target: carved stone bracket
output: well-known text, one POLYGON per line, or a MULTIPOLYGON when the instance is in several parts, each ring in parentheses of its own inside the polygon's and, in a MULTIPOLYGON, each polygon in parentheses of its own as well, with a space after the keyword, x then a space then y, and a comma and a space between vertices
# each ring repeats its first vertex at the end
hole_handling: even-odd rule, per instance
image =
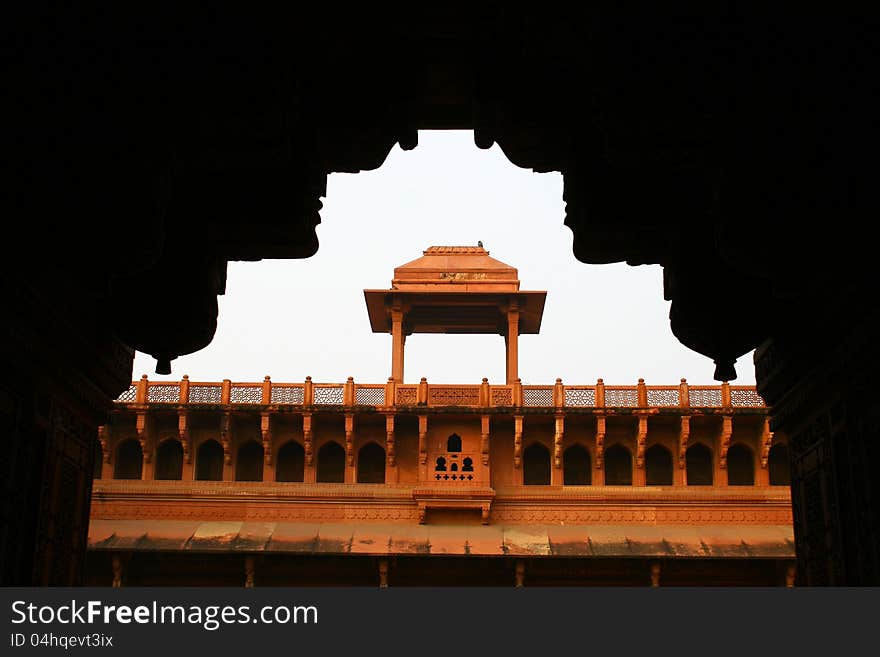
POLYGON ((679 469, 686 469, 686 454, 688 446, 690 430, 690 416, 683 415, 680 420, 681 420, 678 444, 679 449, 678 451, 679 469))
POLYGON ((514 468, 520 468, 522 463, 522 444, 523 422, 523 416, 519 415, 514 417, 514 468))
POLYGON ((136 430, 139 442, 141 446, 144 462, 149 464, 152 460, 152 451, 149 445, 149 430, 148 432, 149 422, 147 412, 138 412, 136 419, 136 430))
POLYGON ((554 466, 558 469, 562 467, 562 447, 564 435, 564 417, 561 415, 557 415, 555 419, 554 446, 554 466))
POLYGON ((720 468, 726 469, 727 465, 727 455, 731 440, 733 417, 728 415, 722 417, 722 427, 719 439, 720 451, 720 468))
POLYGON ((231 465, 232 460, 231 447, 231 412, 224 412, 221 418, 221 426, 220 431, 221 443, 224 453, 224 465, 231 465))
POLYGON ((770 420, 768 416, 764 421, 761 439, 761 445, 760 460, 762 469, 767 469, 768 467, 769 452, 772 445, 774 434, 770 429, 770 420))
POLYGON ((305 465, 309 466, 313 466, 313 438, 312 413, 303 413, 303 420, 304 451, 305 465))
POLYGON ((604 442, 606 431, 606 417, 601 415, 597 416, 596 445, 596 469, 602 469, 604 461, 604 442))
POLYGON ((271 446, 272 442, 271 429, 271 417, 269 413, 261 413, 261 438, 264 454, 264 463, 267 465, 272 465, 272 451, 271 446))
POLYGON ((388 465, 392 467, 396 466, 395 433, 394 414, 390 414, 386 416, 386 452, 388 465))
POLYGON ((102 451, 101 458, 102 462, 107 463, 111 463, 111 451, 108 444, 110 436, 110 429, 109 425, 100 425, 98 428, 98 436, 102 451))
POLYGON ((419 461, 421 465, 425 465, 427 461, 427 439, 428 415, 420 415, 418 418, 418 423, 419 441, 418 445, 419 453, 419 461))
POLYGON ((645 455, 646 439, 648 427, 648 417, 643 415, 638 418, 638 429, 636 439, 636 467, 639 469, 643 469, 645 465, 645 455))
POLYGON ((353 447, 354 415, 346 412, 344 421, 346 463, 350 467, 354 465, 353 447))
POLYGON ((482 463, 486 467, 489 463, 489 442, 490 420, 490 415, 481 415, 481 438, 480 447, 482 463))
POLYGON ((188 420, 188 413, 185 411, 178 411, 178 435, 182 447, 184 462, 188 464, 192 463, 191 442, 191 438, 188 420))

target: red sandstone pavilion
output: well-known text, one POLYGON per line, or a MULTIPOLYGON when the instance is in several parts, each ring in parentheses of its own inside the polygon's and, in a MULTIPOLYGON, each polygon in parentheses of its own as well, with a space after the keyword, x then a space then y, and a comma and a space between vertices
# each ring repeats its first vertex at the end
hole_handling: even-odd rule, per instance
POLYGON ((396 269, 390 290, 364 290, 372 331, 392 334, 391 376, 385 384, 290 382, 243 383, 149 382, 145 376, 118 399, 110 421, 98 432, 102 457, 95 472, 89 534, 89 585, 379 585, 791 585, 795 577, 787 441, 769 431, 768 410, 752 386, 645 385, 564 385, 522 385, 518 371, 518 335, 539 332, 546 292, 520 290, 517 270, 490 257, 482 247, 434 247, 416 260, 396 269), (415 332, 501 334, 506 342, 506 383, 458 385, 404 382, 405 337, 415 332))

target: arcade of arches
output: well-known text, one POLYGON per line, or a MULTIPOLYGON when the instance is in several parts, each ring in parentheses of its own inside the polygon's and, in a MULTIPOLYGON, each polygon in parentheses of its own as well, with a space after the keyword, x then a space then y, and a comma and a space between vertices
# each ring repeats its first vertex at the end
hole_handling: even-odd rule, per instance
MULTIPOLYGON (((243 11, 211 21, 159 9, 133 23, 109 11, 91 14, 76 6, 20 30, 9 50, 10 86, 23 100, 6 150, 15 167, 12 219, 22 232, 0 265, 0 287, 6 308, 1 347, 0 419, 4 440, 0 581, 5 584, 75 584, 83 581, 95 458, 127 478, 137 475, 137 446, 96 452, 93 438, 98 426, 113 426, 114 400, 130 386, 133 349, 153 354, 164 372, 174 357, 204 348, 213 338, 228 260, 310 257, 318 249, 316 226, 328 173, 377 169, 393 145, 416 148, 420 129, 472 129, 478 148, 497 143, 515 166, 561 173, 574 255, 585 263, 662 264, 672 332, 682 343, 716 361, 718 381, 734 379, 733 360, 754 348, 758 390, 771 409, 769 432, 786 437, 799 583, 809 585, 880 584, 877 453, 878 401, 872 381, 880 363, 874 241, 862 237, 865 221, 879 214, 871 163, 878 144, 872 32, 865 24, 823 11, 796 30, 766 14, 672 16, 664 7, 643 15, 618 16, 610 2, 559 11, 500 3, 482 11, 440 11, 431 3, 401 14, 368 6, 341 12, 313 5, 270 12, 243 11)), ((257 479, 259 457, 274 459, 259 435, 241 463, 220 428, 209 445, 166 446, 141 444, 142 468, 163 485, 173 485, 181 456, 183 478, 209 482, 219 470, 257 479)), ((551 474, 599 486, 597 477, 668 480, 668 456, 628 445, 600 468, 575 451, 568 466, 550 449, 551 474)), ((725 483, 746 488, 766 472, 785 478, 782 451, 757 468, 754 454, 729 445, 725 483)), ((718 487, 719 446, 683 454, 670 447, 673 469, 718 487)), ((156 436, 147 412, 133 437, 156 436)), ((543 478, 547 457, 537 446, 529 452, 543 478)), ((365 461, 364 477, 377 477, 375 448, 365 461)), ((302 445, 305 477, 318 453, 302 445)), ((356 454, 344 453, 343 476, 355 467, 356 454)), ((336 451, 325 476, 340 478, 336 451)), ((290 455, 289 476, 298 477, 297 456, 290 455)))

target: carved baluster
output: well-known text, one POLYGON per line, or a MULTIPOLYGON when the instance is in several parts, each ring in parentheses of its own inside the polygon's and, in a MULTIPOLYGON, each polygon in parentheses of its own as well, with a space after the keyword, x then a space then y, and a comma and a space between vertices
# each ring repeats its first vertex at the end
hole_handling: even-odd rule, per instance
POLYGON ((102 452, 100 456, 103 463, 110 463, 111 459, 111 451, 108 446, 110 435, 110 429, 109 425, 100 425, 98 428, 98 437, 102 452))
POLYGON ((719 440, 720 448, 720 469, 726 469, 727 465, 727 455, 730 444, 730 441, 732 433, 732 416, 723 416, 722 421, 722 427, 719 440))
POLYGON ((346 463, 350 467, 354 466, 353 447, 354 414, 347 413, 345 416, 345 422, 344 426, 345 438, 346 463))
POLYGON ((648 427, 648 417, 643 415, 638 418, 638 428, 636 440, 636 466, 639 470, 644 468, 645 456, 646 438, 648 427))
POLYGON ((221 443, 224 453, 224 464, 228 466, 232 464, 231 445, 231 412, 224 412, 221 418, 221 430, 220 428, 221 443))
POLYGON ((143 455, 144 463, 150 463, 152 460, 152 453, 149 444, 148 417, 146 412, 138 412, 136 419, 136 429, 138 440, 141 446, 143 455))
POLYGON ((686 469, 686 454, 688 446, 690 427, 689 423, 690 419, 690 416, 682 416, 681 420, 678 445, 679 449, 678 451, 679 467, 681 469, 686 469))
POLYGON ((394 417, 393 413, 386 416, 386 446, 387 464, 392 467, 396 466, 395 436, 394 417))
POLYGON ((261 413, 261 439, 264 452, 264 461, 265 465, 270 466, 272 465, 272 452, 271 421, 271 417, 269 413, 261 413))
POLYGON ((774 434, 770 429, 770 422, 768 416, 764 421, 761 439, 761 456, 760 454, 761 466, 764 470, 768 468, 769 451, 771 447, 774 434))
POLYGON ((419 436, 419 442, 418 446, 419 452, 419 461, 421 465, 425 465, 427 462, 427 433, 428 419, 427 415, 419 415, 418 420, 419 424, 418 428, 419 436))
POLYGON ((311 413, 305 413, 303 416, 304 455, 305 461, 305 465, 309 466, 313 466, 313 442, 312 421, 312 417, 311 413))
POLYGON ((604 461, 604 442, 606 430, 606 418, 603 416, 597 416, 596 447, 596 469, 602 469, 604 461))
POLYGON ((514 467, 518 469, 521 467, 522 461, 522 444, 523 422, 523 416, 514 416, 514 467))
POLYGON ((480 448, 483 466, 488 466, 489 462, 489 442, 490 420, 490 416, 484 414, 481 418, 481 439, 480 448))
POLYGON ((562 447, 564 435, 564 415, 557 415, 555 419, 554 448, 554 466, 558 469, 562 467, 562 447))
POLYGON ((186 411, 179 411, 178 416, 178 433, 183 452, 184 463, 189 464, 192 462, 191 444, 191 437, 188 422, 188 415, 186 411))

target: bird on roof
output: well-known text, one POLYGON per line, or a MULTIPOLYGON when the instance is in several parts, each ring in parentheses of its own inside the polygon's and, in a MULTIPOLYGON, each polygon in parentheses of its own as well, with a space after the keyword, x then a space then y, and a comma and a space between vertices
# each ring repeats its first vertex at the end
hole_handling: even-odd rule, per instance
POLYGON ((483 245, 482 241, 478 240, 477 246, 479 247, 483 247, 483 245))

